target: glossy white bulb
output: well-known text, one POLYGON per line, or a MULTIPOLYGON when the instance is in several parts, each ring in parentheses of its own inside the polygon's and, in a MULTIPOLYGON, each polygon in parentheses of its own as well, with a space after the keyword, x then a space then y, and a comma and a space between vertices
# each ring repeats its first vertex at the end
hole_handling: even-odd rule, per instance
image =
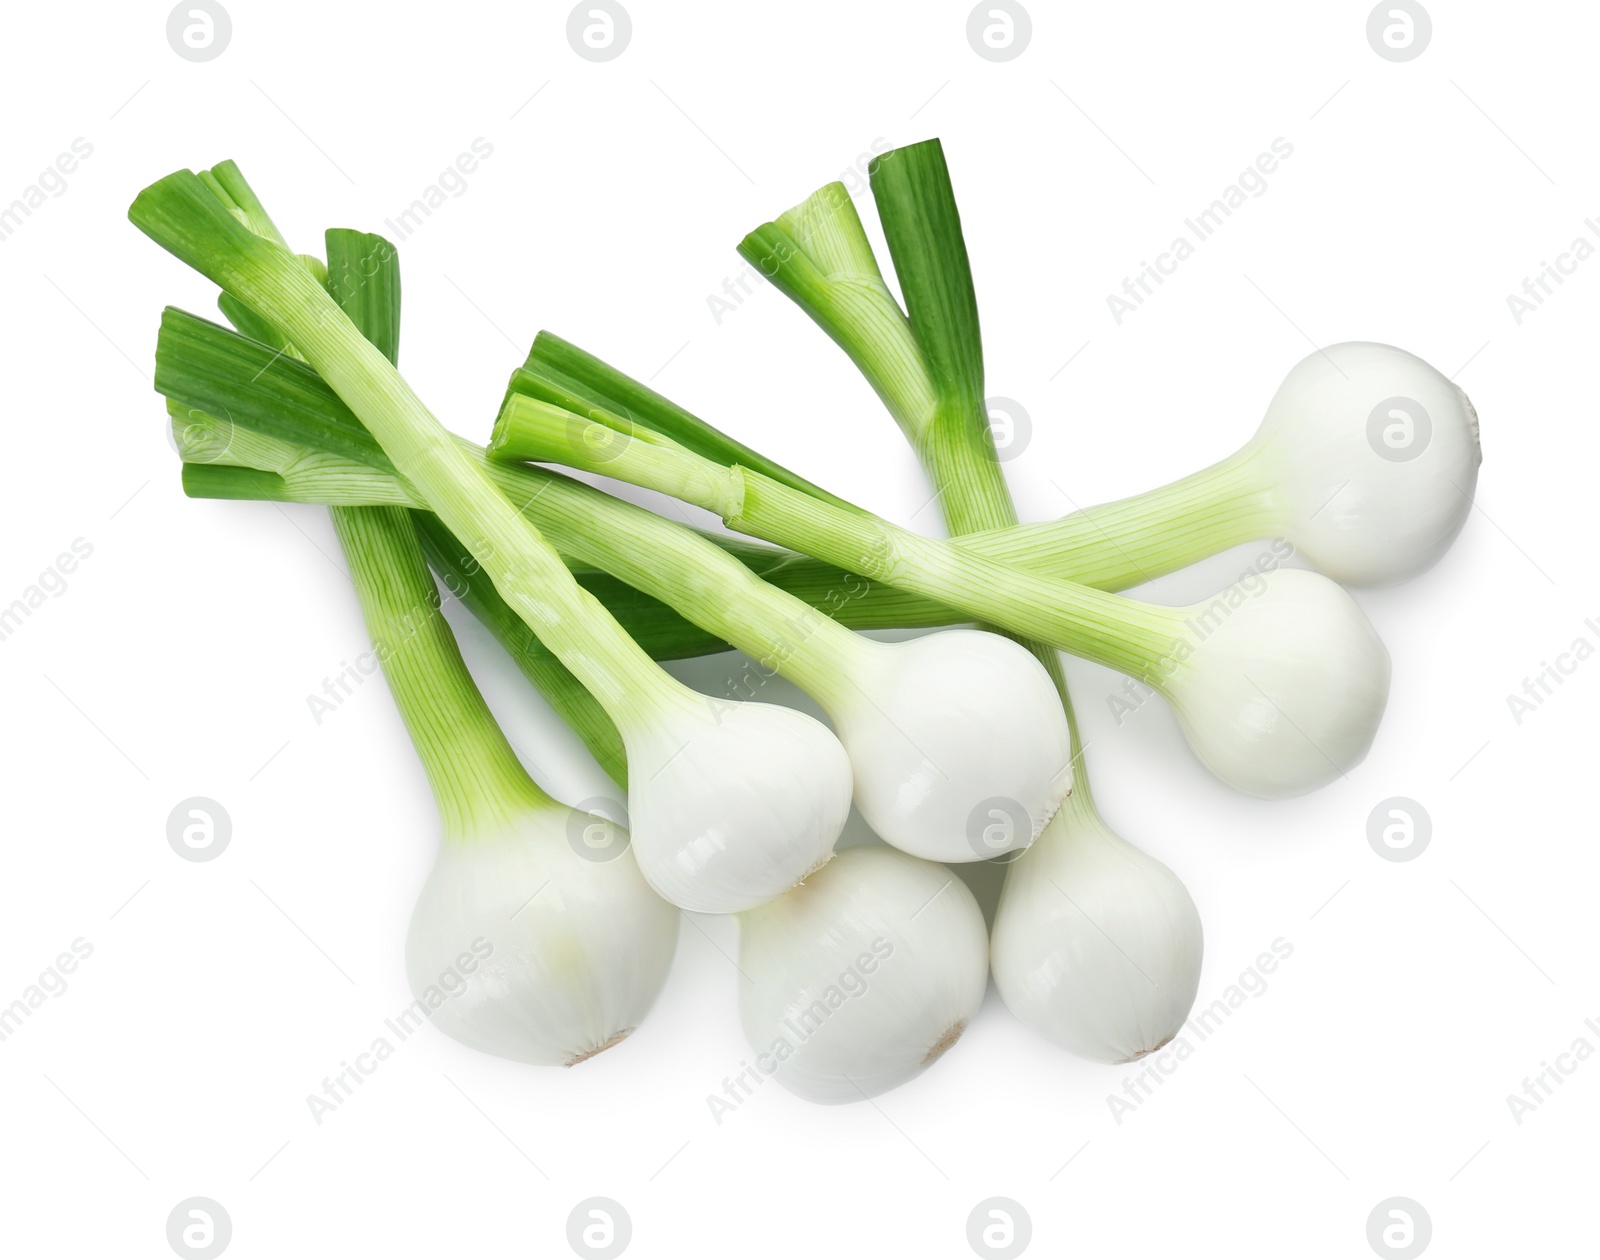
POLYGON ((1391 659, 1372 625, 1353 598, 1331 579, 1309 571, 1285 569, 1249 577, 1210 600, 1178 611, 1185 619, 1176 667, 1163 686, 1188 741, 1202 762, 1223 781, 1250 795, 1271 799, 1300 795, 1330 782, 1358 765, 1370 747, 1387 703, 1391 659))
POLYGON ((740 917, 741 1020, 759 1069, 807 1100, 840 1104, 876 1095, 918 1075, 955 1043, 981 1004, 987 981, 988 947, 982 914, 966 885, 940 865, 877 846, 848 849, 791 893, 740 917))
POLYGON ((594 816, 552 808, 538 811, 491 835, 445 841, 414 909, 406 944, 407 975, 416 1000, 443 1032, 476 1050, 527 1063, 570 1066, 622 1040, 641 1023, 666 979, 677 938, 678 912, 649 889, 625 843, 626 832, 594 816), (607 860, 594 860, 583 831, 596 826, 613 830, 617 852, 607 860))
POLYGON ((1275 515, 1298 550, 1320 571, 1339 581, 1362 585, 1383 585, 1405 580, 1429 568, 1449 547, 1470 512, 1481 456, 1477 414, 1463 391, 1424 360, 1390 345, 1349 341, 1311 353, 1291 370, 1269 405, 1263 424, 1241 457, 1257 465, 1275 515))
POLYGON ((1078 1055, 1106 1063, 1127 1063, 1163 1046, 1175 1036, 1191 1010, 1199 982, 1203 948, 1201 921, 1189 892, 1170 869, 1111 832, 1088 801, 1071 797, 1032 848, 1009 865, 991 936, 991 964, 997 987, 1008 1008, 1029 1028, 1078 1055))
POLYGON ((805 714, 777 705, 696 698, 674 711, 672 718, 622 732, 628 756, 630 786, 628 803, 634 850, 642 875, 661 896, 684 909, 709 913, 736 913, 781 895, 828 860, 849 812, 853 782, 849 757, 828 727, 805 714))
POLYGON ((830 711, 855 770, 855 802, 864 819, 882 839, 908 853, 935 861, 965 862, 989 858, 1029 845, 1071 790, 1070 737, 1059 698, 1046 670, 1029 651, 1003 635, 957 628, 890 645, 863 640, 867 667, 855 670, 844 700, 830 711))

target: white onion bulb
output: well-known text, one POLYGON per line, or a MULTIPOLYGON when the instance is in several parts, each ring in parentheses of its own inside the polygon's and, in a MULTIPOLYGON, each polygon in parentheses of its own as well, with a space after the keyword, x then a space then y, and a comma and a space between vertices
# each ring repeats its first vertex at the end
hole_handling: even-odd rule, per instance
POLYGON ((1029 845, 1071 790, 1070 736, 1058 696, 1046 670, 1029 651, 1002 635, 956 628, 893 644, 859 640, 867 654, 866 667, 853 670, 842 702, 830 705, 830 714, 855 769, 855 804, 866 821, 883 840, 915 856, 942 862, 970 862, 1029 845), (1006 814, 1007 840, 999 847, 980 843, 992 807, 1006 814))
POLYGON ((1127 1063, 1161 1047, 1174 1037, 1190 1012, 1198 987, 1203 948, 1201 921, 1190 894, 1170 869, 1110 831, 1086 798, 1075 792, 1035 844, 1009 865, 991 936, 991 963, 998 990, 1009 1009, 1030 1029, 1080 1056, 1107 1063, 1127 1063))
POLYGON ((494 834, 444 841, 415 908, 406 943, 407 974, 413 993, 443 1032, 474 1049, 526 1063, 570 1066, 622 1040, 641 1023, 665 981, 677 940, 678 912, 649 889, 625 843, 626 833, 600 818, 556 807, 537 810, 494 834), (615 830, 617 852, 606 861, 585 855, 584 830, 597 825, 615 830))
POLYGON ((843 1103, 875 1095, 915 1077, 953 1045, 981 1005, 987 982, 988 946, 982 914, 966 885, 943 867, 888 848, 862 847, 841 851, 829 865, 785 896, 740 916, 741 1020, 761 1070, 811 1102, 843 1103))
POLYGON ((1255 466, 1281 530, 1317 569, 1340 582, 1381 586, 1405 580, 1429 568, 1449 547, 1470 512, 1481 456, 1477 413, 1462 390, 1424 360, 1390 345, 1348 341, 1309 354, 1291 370, 1272 400, 1257 434, 1239 456, 1255 466))
POLYGON ((1347 773, 1367 755, 1386 705, 1390 678, 1390 656, 1361 608, 1337 583, 1315 572, 1285 569, 1248 578, 1209 601, 1176 611, 1185 616, 1184 658, 1162 684, 1187 739, 1203 763, 1223 781, 1250 795, 1271 799, 1306 793, 1347 773))
POLYGON ((850 761, 840 742, 821 722, 792 709, 763 703, 714 701, 698 696, 665 719, 622 730, 629 766, 629 820, 638 867, 657 893, 686 910, 724 914, 747 909, 782 894, 828 860, 849 812, 853 781, 850 761))

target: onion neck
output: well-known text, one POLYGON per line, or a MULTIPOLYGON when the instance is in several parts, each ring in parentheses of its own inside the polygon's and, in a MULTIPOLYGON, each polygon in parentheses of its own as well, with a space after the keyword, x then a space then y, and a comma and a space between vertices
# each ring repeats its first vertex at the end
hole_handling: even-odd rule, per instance
POLYGON ((989 559, 1107 590, 1119 590, 1148 581, 1240 544, 1272 535, 1283 527, 1271 486, 1263 477, 1253 443, 1221 462, 1155 490, 1076 512, 1054 521, 1022 525, 965 541, 963 545, 989 559))

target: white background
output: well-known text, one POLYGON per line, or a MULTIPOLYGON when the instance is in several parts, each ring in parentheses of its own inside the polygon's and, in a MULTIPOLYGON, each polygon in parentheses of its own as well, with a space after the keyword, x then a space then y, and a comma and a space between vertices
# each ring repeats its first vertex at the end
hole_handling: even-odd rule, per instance
MULTIPOLYGON (((234 1223, 229 1256, 564 1256, 567 1213, 591 1194, 626 1205, 636 1256, 967 1256, 966 1215, 993 1194, 1026 1207, 1038 1255, 1360 1256, 1374 1205, 1397 1194, 1425 1205, 1437 1256, 1586 1254, 1600 1065, 1589 1061, 1519 1127, 1505 1100, 1598 1019, 1593 702, 1600 664, 1588 664, 1519 726, 1505 700, 1600 614, 1591 550, 1600 262, 1588 262, 1519 326, 1505 299, 1600 214, 1592 6, 1434 4, 1432 45, 1403 65, 1368 47, 1365 4, 1034 5, 1031 46, 999 65, 968 46, 965 3, 631 4, 632 43, 606 65, 574 55, 563 5, 377 6, 229 0, 231 45, 204 65, 171 51, 164 5, 17 6, 5 18, 0 203, 10 203, 78 136, 94 153, 0 248, 8 405, 0 605, 17 598, 78 537, 93 554, 0 648, 7 817, 0 913, 0 1005, 18 996, 79 936, 94 953, 0 1048, 0 1229, 8 1255, 164 1257, 168 1211, 193 1194, 222 1202, 234 1223), (318 727, 305 699, 365 646, 355 603, 321 510, 185 501, 149 377, 162 304, 211 313, 213 292, 125 222, 132 195, 168 170, 236 158, 299 248, 318 251, 324 226, 382 228, 480 136, 494 154, 401 248, 407 294, 401 367, 448 424, 482 439, 507 376, 541 326, 575 340, 809 476, 908 525, 937 528, 915 461, 844 357, 770 288, 716 322, 706 299, 742 268, 733 244, 871 148, 942 136, 963 212, 984 321, 989 391, 1024 403, 1035 435, 1009 470, 1025 518, 1053 516, 1192 472, 1245 441, 1282 374, 1317 342, 1390 340, 1455 375, 1481 411, 1485 457, 1476 510, 1442 564, 1406 587, 1358 594, 1394 655, 1394 697, 1371 756, 1346 780, 1302 800, 1269 805, 1232 795, 1197 768, 1160 701, 1116 727, 1104 702, 1121 680, 1097 667, 1071 669, 1108 820, 1182 875, 1205 918, 1207 1004, 1279 936, 1294 948, 1271 982, 1120 1125, 1106 1103, 1128 1071, 1077 1061, 1025 1032, 993 994, 963 1041, 923 1078, 871 1103, 820 1109, 771 1084, 717 1125, 705 1101, 749 1054, 736 1020, 733 922, 686 915, 673 974, 652 1018, 626 1043, 569 1073, 478 1056, 431 1031, 412 1039, 319 1127, 305 1102, 407 1002, 400 942, 437 836, 431 801, 387 692, 372 682, 318 727), (1104 300, 1279 136, 1294 155, 1142 309, 1117 326, 1104 300), (224 803, 234 838, 215 862, 180 861, 166 841, 167 814, 194 794, 224 803), (1367 845, 1368 813, 1394 794, 1426 806, 1434 840, 1414 862, 1384 862, 1367 845)), ((456 617, 472 664, 531 768, 567 800, 594 794, 604 782, 483 633, 456 617)), ((1152 598, 1197 597, 1238 573, 1244 552, 1165 582, 1152 598)), ((680 671, 707 688, 734 672, 721 657, 680 671)))

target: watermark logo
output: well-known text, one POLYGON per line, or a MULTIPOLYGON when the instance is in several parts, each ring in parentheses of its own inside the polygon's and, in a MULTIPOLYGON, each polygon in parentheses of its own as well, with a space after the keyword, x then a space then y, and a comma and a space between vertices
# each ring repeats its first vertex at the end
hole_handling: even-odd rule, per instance
POLYGON ((223 53, 231 40, 232 28, 229 13, 215 0, 182 0, 168 15, 166 27, 167 40, 174 52, 185 60, 198 63, 213 60, 223 53))
POLYGON ((165 419, 164 430, 169 447, 187 463, 227 463, 236 429, 229 417, 216 417, 192 407, 184 407, 181 414, 169 414, 165 419))
POLYGON ((167 1239, 173 1251, 187 1260, 211 1260, 224 1252, 231 1241, 232 1231, 231 1219, 225 1209, 213 1199, 197 1196, 182 1201, 173 1208, 166 1222, 167 1239))
POLYGON ((1393 862, 1405 862, 1420 856, 1431 840, 1432 828, 1431 818, 1423 805, 1410 798, 1398 796, 1386 799, 1374 807, 1367 820, 1368 841, 1373 851, 1386 860, 1393 862))
POLYGON ((568 447, 574 456, 589 465, 603 465, 611 463, 626 453, 633 440, 632 433, 576 413, 571 413, 566 422, 568 447))
POLYGON ((611 861, 629 848, 628 813, 622 802, 606 797, 591 797, 577 804, 569 815, 566 828, 568 844, 576 855, 588 861, 600 863, 611 861))
POLYGON ((631 1240, 632 1228, 630 1215, 621 1204, 609 1198, 597 1196, 582 1201, 573 1208, 566 1222, 567 1241, 574 1253, 586 1260, 612 1260, 622 1254, 631 1240))
POLYGON ((993 62, 1007 62, 1021 56, 1031 41, 1031 18, 1021 4, 1013 0, 982 0, 969 14, 967 25, 967 39, 974 52, 984 59, 993 62))
POLYGON ((1025 408, 1016 400, 1001 396, 985 399, 985 408, 996 459, 1003 463, 1016 458, 1026 450, 1031 440, 1032 432, 1031 418, 1025 408))
POLYGON ((975 1254, 987 1260, 1010 1260, 1023 1254, 1031 1240, 1031 1219, 1027 1211, 1016 1201, 1003 1197, 992 1197, 977 1204, 969 1215, 966 1225, 967 1240, 975 1254))
POLYGON ((1395 396, 1379 402, 1369 414, 1366 430, 1369 447, 1382 458, 1391 462, 1409 462, 1422 454, 1430 444, 1432 431, 1431 419, 1420 403, 1407 397, 1395 396))
POLYGON ((622 5, 614 0, 581 0, 569 14, 566 27, 567 40, 575 53, 585 60, 597 63, 611 61, 623 53, 631 40, 631 19, 622 5))
POLYGON ((1022 804, 1011 798, 993 797, 984 799, 974 806, 967 819, 966 832, 969 845, 979 858, 1009 863, 1019 857, 1032 841, 1035 830, 1031 814, 1022 804))
POLYGON ((1369 14, 1366 27, 1367 40, 1375 53, 1385 60, 1398 63, 1408 62, 1421 55, 1431 42, 1432 30, 1431 18, 1423 6, 1415 0, 1382 0, 1369 14))
POLYGON ((190 862, 206 862, 218 857, 227 847, 231 838, 231 819, 225 808, 213 799, 197 796, 180 801, 172 810, 167 821, 167 834, 170 847, 181 857, 190 862))
POLYGON ((1369 1215, 1366 1228, 1368 1242, 1374 1252, 1387 1260, 1410 1260, 1423 1254, 1431 1240, 1431 1219, 1425 1209, 1414 1200, 1403 1197, 1393 1197, 1378 1204, 1369 1215))

